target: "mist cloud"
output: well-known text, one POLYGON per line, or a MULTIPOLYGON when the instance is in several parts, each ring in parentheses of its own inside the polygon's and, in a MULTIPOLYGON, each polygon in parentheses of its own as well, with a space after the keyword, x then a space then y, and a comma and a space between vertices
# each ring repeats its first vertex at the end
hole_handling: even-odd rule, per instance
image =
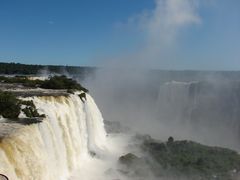
POLYGON ((134 66, 139 65, 143 67, 148 67, 154 66, 159 63, 164 66, 172 65, 167 62, 171 59, 174 60, 173 53, 178 43, 178 38, 183 30, 191 26, 201 24, 202 20, 198 12, 199 4, 198 0, 155 0, 155 8, 152 10, 145 10, 142 12, 131 17, 129 17, 126 23, 118 23, 118 27, 127 27, 133 29, 141 34, 143 39, 142 43, 136 51, 127 54, 121 55, 115 59, 118 66, 122 63, 126 66, 134 66))
POLYGON ((198 24, 201 22, 201 18, 199 16, 197 12, 198 3, 194 0, 156 0, 156 7, 152 14, 149 18, 146 24, 147 32, 149 37, 148 41, 149 39, 151 44, 158 44, 167 43, 174 40, 179 32, 180 29, 193 24, 198 24))

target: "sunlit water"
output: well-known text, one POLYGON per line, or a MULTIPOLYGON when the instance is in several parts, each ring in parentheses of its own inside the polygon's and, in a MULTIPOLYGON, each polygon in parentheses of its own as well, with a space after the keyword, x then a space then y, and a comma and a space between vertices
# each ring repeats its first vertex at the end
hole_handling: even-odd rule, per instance
MULTIPOLYGON (((59 97, 41 97, 28 98, 33 100, 39 112, 45 114, 47 117, 42 123, 28 126, 26 126, 10 137, 2 139, 0 146, 0 173, 7 175, 11 179, 18 180, 16 179, 27 180, 31 179, 38 180, 47 179, 52 180, 61 179, 59 180, 72 179, 104 179, 112 177, 112 173, 115 173, 115 169, 118 157, 124 152, 124 147, 125 137, 119 137, 107 136, 104 128, 104 124, 102 116, 94 101, 90 95, 87 95, 87 100, 83 103, 76 93, 68 97, 61 96, 59 97)), ((117 174, 115 177, 121 176, 117 174)))

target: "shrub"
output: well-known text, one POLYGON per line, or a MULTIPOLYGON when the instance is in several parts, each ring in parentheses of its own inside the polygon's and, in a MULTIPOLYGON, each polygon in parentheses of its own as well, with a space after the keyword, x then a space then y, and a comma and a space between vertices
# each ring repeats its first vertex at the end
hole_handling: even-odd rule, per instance
POLYGON ((21 104, 22 105, 26 105, 26 107, 22 109, 22 110, 26 116, 30 118, 35 117, 45 117, 45 115, 43 114, 40 115, 37 110, 35 105, 34 104, 32 100, 28 101, 23 101, 22 99, 21 104))
POLYGON ((9 92, 6 92, 0 91, 0 115, 1 115, 5 118, 14 119, 18 118, 19 115, 21 111, 21 105, 25 105, 26 107, 23 109, 22 110, 26 116, 30 118, 35 117, 45 117, 44 113, 40 115, 37 110, 32 100, 30 101, 19 100, 15 95, 9 92))
POLYGON ((80 85, 78 82, 70 78, 65 77, 67 76, 61 75, 63 76, 54 76, 52 77, 48 80, 43 81, 41 85, 40 86, 41 88, 50 89, 63 89, 74 90, 78 90, 86 92, 88 92, 88 90, 80 85))
POLYGON ((173 144, 174 140, 175 139, 171 136, 168 138, 167 145, 169 145, 173 144))
POLYGON ((31 87, 35 88, 38 87, 46 89, 66 89, 70 92, 71 90, 71 94, 74 90, 85 91, 83 92, 87 92, 89 91, 76 81, 63 75, 61 76, 53 76, 49 78, 51 79, 45 80, 31 80, 27 77, 26 76, 22 76, 10 77, 0 76, 0 82, 7 83, 17 83, 21 84, 26 87, 31 87))
POLYGON ((225 178, 229 180, 229 172, 235 169, 240 172, 240 155, 236 152, 228 149, 217 147, 212 147, 203 145, 195 142, 183 140, 184 141, 175 141, 170 137, 166 143, 159 143, 152 139, 145 141, 142 146, 143 150, 146 152, 167 171, 171 171, 173 173, 187 174, 190 175, 196 174, 200 175, 203 179, 207 179, 213 175, 217 175, 221 180, 225 178))
POLYGON ((0 91, 0 114, 5 118, 17 118, 20 113, 20 102, 12 93, 8 92, 4 92, 0 91))

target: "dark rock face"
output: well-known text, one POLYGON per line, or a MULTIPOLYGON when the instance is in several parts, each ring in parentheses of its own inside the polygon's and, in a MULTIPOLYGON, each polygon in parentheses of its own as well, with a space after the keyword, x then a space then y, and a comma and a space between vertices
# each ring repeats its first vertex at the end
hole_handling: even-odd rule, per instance
POLYGON ((9 119, 5 119, 0 122, 0 141, 3 138, 8 137, 12 135, 16 132, 18 131, 27 125, 37 124, 42 122, 44 118, 42 117, 37 117, 33 118, 21 118, 9 119))
POLYGON ((40 123, 43 121, 44 117, 33 117, 31 118, 24 118, 10 119, 7 120, 7 123, 16 123, 24 125, 28 125, 40 123))
POLYGON ((150 168, 151 168, 148 164, 145 158, 140 158, 136 156, 136 155, 132 153, 127 153, 129 154, 124 155, 119 158, 119 162, 123 167, 119 169, 119 172, 133 179, 135 179, 137 176, 137 179, 141 180, 147 177, 151 176, 151 172, 150 168))
POLYGON ((86 101, 86 93, 82 93, 78 95, 83 103, 84 102, 86 101))
POLYGON ((130 166, 137 162, 139 159, 137 156, 131 153, 127 153, 129 154, 124 155, 119 158, 119 162, 128 166, 130 166))

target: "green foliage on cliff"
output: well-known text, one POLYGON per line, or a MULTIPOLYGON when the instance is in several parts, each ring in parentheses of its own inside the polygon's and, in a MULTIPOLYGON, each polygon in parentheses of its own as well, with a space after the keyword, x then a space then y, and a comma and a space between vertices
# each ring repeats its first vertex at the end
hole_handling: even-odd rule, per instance
POLYGON ((30 80, 28 77, 24 76, 6 77, 8 76, 0 76, 0 82, 5 83, 10 83, 10 84, 14 83, 21 84, 26 87, 39 87, 42 83, 44 81, 40 80, 30 80))
POLYGON ((0 115, 1 115, 5 118, 17 118, 20 113, 20 102, 13 94, 8 92, 4 92, 0 91, 0 115))
MULTIPOLYGON (((76 81, 63 75, 61 76, 53 76, 46 80, 32 80, 25 76, 8 77, 4 76, 0 76, 0 82, 3 83, 17 84, 26 87, 36 88, 39 87, 45 89, 61 89, 65 90, 66 89, 68 93, 74 93, 74 91, 82 91, 85 93, 82 93, 80 98, 82 99, 86 99, 86 95, 84 94, 89 91, 88 90, 82 86, 76 81)), ((13 93, 0 91, 0 115, 1 115, 5 118, 18 118, 19 115, 21 111, 29 118, 40 117, 45 117, 45 115, 43 115, 39 114, 33 102, 31 101, 25 101, 17 99, 17 98, 13 93), (23 104, 24 108, 21 108, 23 104)))
POLYGON ((40 86, 41 88, 50 89, 68 89, 78 90, 82 91, 81 90, 85 92, 88 92, 88 90, 82 86, 76 81, 70 78, 65 77, 67 76, 61 75, 63 76, 54 76, 49 79, 42 82, 40 86))
POLYGON ((14 119, 18 118, 19 115, 21 111, 29 118, 38 117, 45 117, 44 113, 40 115, 37 110, 33 102, 34 101, 26 101, 18 99, 17 98, 15 95, 9 92, 6 92, 0 91, 0 115, 4 117, 5 118, 14 119), (23 106, 26 106, 22 109, 21 110, 21 106, 25 105, 23 106))
POLYGON ((232 150, 224 148, 216 147, 212 147, 204 145, 191 141, 175 141, 172 137, 166 142, 160 142, 151 138, 144 138, 143 143, 139 144, 142 150, 145 155, 141 157, 137 157, 133 154, 130 153, 120 157, 119 162, 127 166, 129 171, 133 171, 134 175, 138 175, 139 169, 138 167, 143 167, 148 168, 153 172, 154 176, 159 177, 175 177, 172 179, 180 179, 180 177, 184 179, 193 179, 210 180, 214 179, 221 180, 237 180, 240 176, 240 155, 236 152, 232 150))
POLYGON ((229 173, 234 170, 240 170, 240 156, 234 151, 228 149, 217 147, 212 147, 203 145, 195 142, 189 141, 171 141, 172 142, 164 143, 159 143, 152 141, 145 141, 143 148, 165 169, 188 175, 198 174, 201 175, 207 179, 215 176, 219 179, 224 179, 229 178, 229 173))
POLYGON ((235 169, 240 171, 240 155, 236 152, 228 149, 217 147, 211 147, 203 145, 190 141, 176 141, 169 143, 159 143, 152 141, 148 141, 144 143, 143 148, 149 153, 150 153, 155 160, 162 165, 163 168, 181 172, 185 174, 192 174, 196 173, 201 174, 208 176, 214 175, 219 176, 227 176, 228 172, 229 172, 235 169))
POLYGON ((39 114, 37 110, 35 105, 34 104, 32 100, 28 101, 26 101, 20 100, 21 104, 21 105, 25 105, 25 106, 22 110, 26 116, 30 118, 37 117, 45 117, 45 115, 43 114, 39 114))
POLYGON ((53 76, 48 79, 44 80, 38 80, 40 79, 32 80, 25 76, 18 76, 12 77, 0 76, 0 82, 5 83, 11 83, 20 84, 26 87, 29 87, 34 88, 39 87, 45 89, 66 89, 72 92, 71 90, 77 90, 81 91, 88 92, 88 90, 75 80, 74 80, 63 75, 59 76, 53 76))

